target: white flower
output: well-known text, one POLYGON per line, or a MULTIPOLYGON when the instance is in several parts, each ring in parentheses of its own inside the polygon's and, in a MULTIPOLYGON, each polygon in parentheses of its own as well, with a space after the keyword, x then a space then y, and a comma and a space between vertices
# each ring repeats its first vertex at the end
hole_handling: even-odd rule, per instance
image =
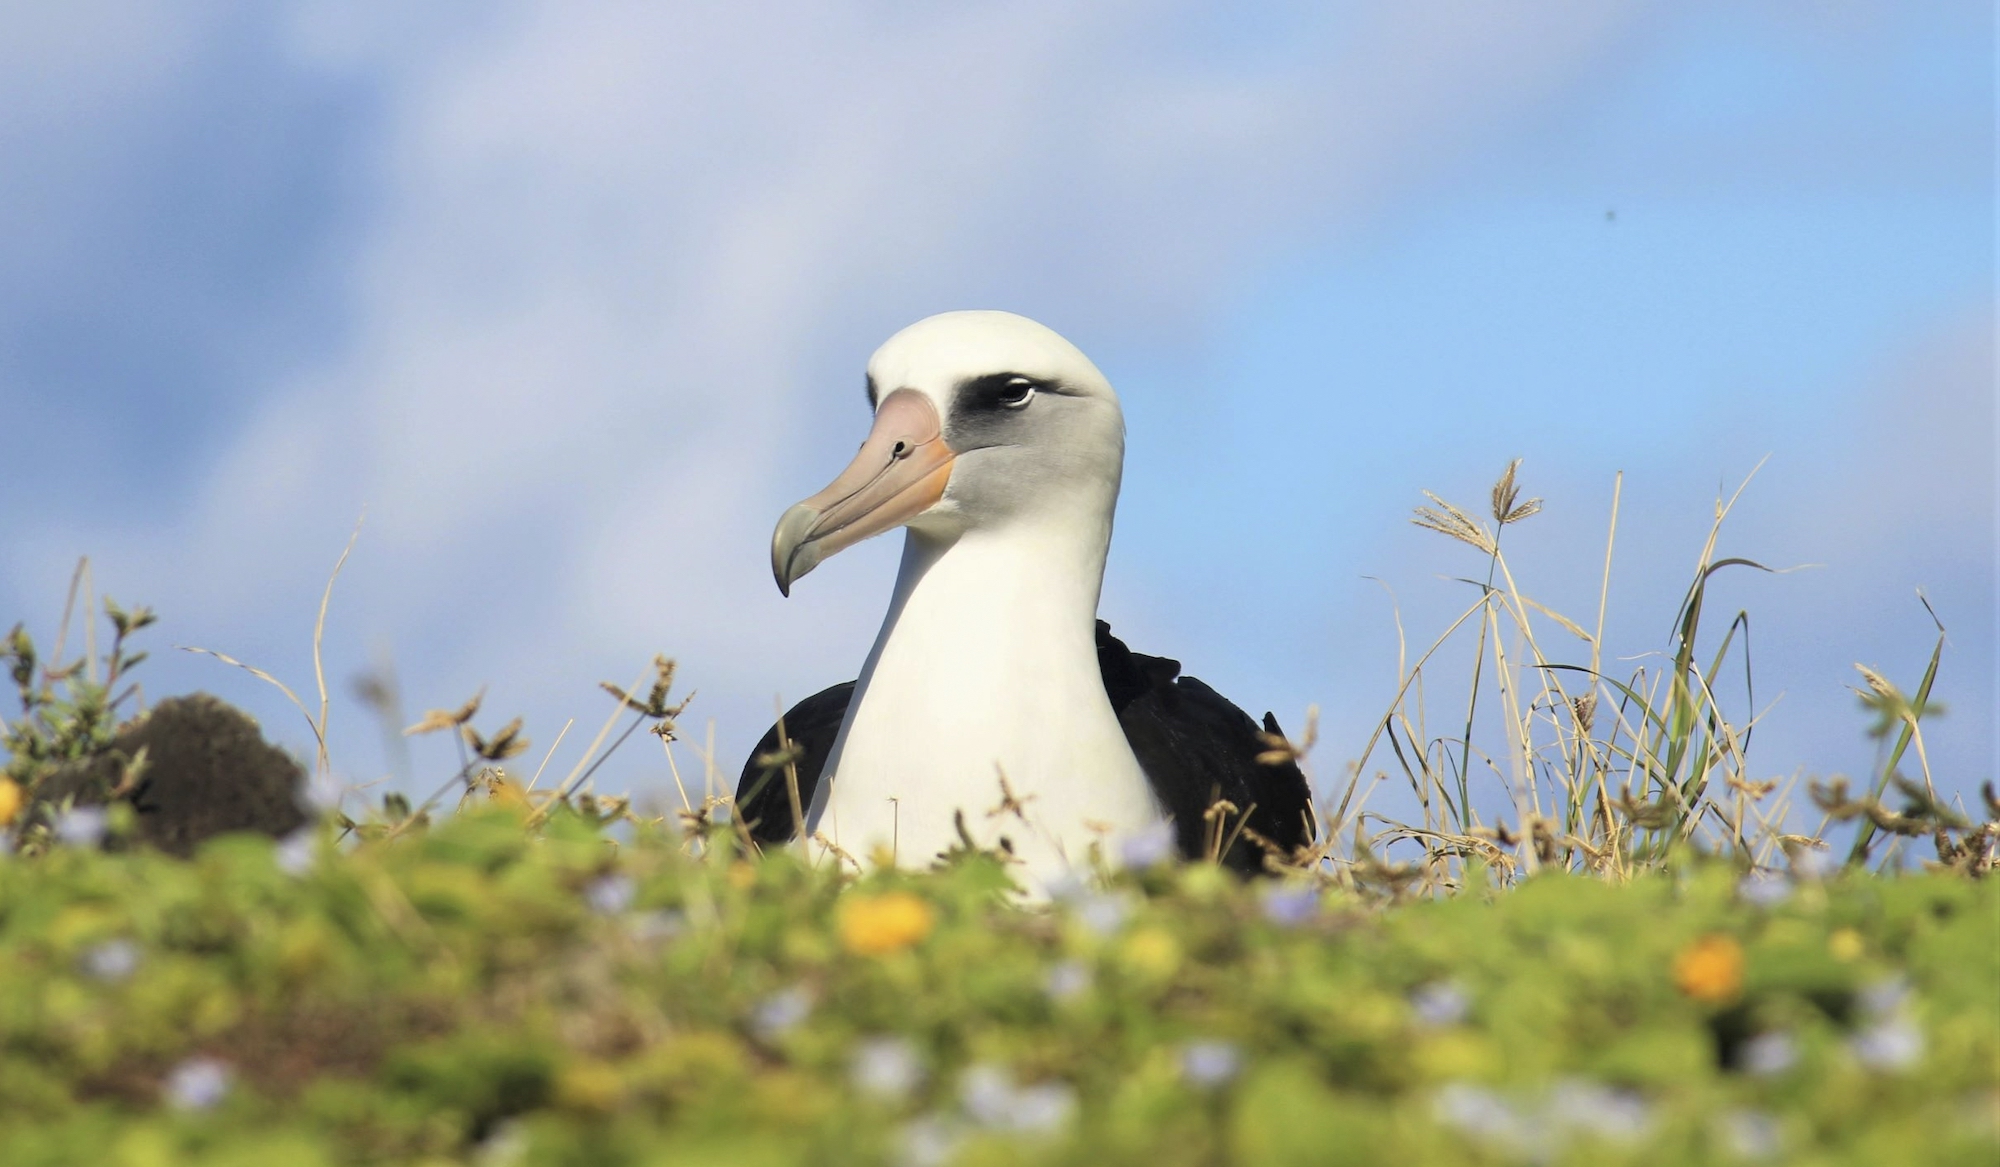
POLYGON ((115 938, 95 945, 85 952, 82 959, 82 967, 87 974, 100 981, 115 982, 126 980, 136 969, 142 954, 138 945, 129 939, 115 938))
POLYGON ((309 778, 304 790, 303 809, 319 813, 338 811, 348 791, 345 785, 330 774, 315 774, 309 778))
POLYGON ((106 811, 99 806, 76 806, 62 813, 55 823, 54 832, 58 840, 67 845, 77 847, 95 847, 100 843, 107 830, 108 822, 106 811))
POLYGON ((1234 1044, 1223 1040, 1204 1039, 1188 1042, 1181 1051, 1181 1066, 1183 1075, 1191 1084, 1204 1088, 1213 1088, 1227 1083, 1239 1073, 1241 1066, 1241 1053, 1234 1044))
POLYGON ((318 835, 314 826, 308 825, 296 830, 278 842, 274 850, 274 862, 281 871, 295 877, 302 876, 312 868, 318 852, 318 835))
POLYGON ((1417 1022, 1427 1028, 1442 1028, 1456 1025, 1465 1019, 1470 1010, 1470 999, 1464 990, 1453 983, 1439 981, 1420 986, 1411 993, 1409 1001, 1417 1022))
POLYGON ((888 1036, 867 1039, 856 1048, 850 1071, 856 1086, 863 1092, 885 1100, 898 1101, 908 1096, 922 1080, 924 1072, 920 1054, 912 1043, 901 1037, 888 1036))
POLYGON ((211 1109, 225 1098, 231 1086, 231 1074, 226 1064, 214 1058, 198 1056, 183 1061, 170 1072, 164 1085, 166 1099, 171 1106, 179 1110, 199 1111, 211 1109))
POLYGON ((594 881, 585 888, 584 897, 591 909, 599 914, 610 916, 620 915, 630 908, 636 894, 636 886, 630 878, 621 874, 608 874, 594 881))

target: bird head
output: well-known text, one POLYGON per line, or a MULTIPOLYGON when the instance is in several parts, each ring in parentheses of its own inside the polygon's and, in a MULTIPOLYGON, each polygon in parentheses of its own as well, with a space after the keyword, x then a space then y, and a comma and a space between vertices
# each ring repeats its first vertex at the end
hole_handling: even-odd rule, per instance
POLYGON ((907 327, 884 343, 868 362, 867 391, 875 422, 853 460, 825 489, 785 511, 774 533, 771 564, 781 593, 829 556, 865 538, 902 526, 941 538, 1028 521, 1069 518, 1108 525, 1122 470, 1123 422, 1117 396, 1101 372, 1076 347, 1047 327, 1019 315, 996 311, 960 311, 933 316, 907 327))

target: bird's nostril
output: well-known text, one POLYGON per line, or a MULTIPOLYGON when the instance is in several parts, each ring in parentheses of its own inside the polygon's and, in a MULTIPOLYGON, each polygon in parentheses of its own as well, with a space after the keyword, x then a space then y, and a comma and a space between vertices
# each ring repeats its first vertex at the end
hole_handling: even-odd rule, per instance
POLYGON ((901 457, 907 452, 908 446, 906 441, 898 441, 895 445, 892 452, 892 457, 901 457))

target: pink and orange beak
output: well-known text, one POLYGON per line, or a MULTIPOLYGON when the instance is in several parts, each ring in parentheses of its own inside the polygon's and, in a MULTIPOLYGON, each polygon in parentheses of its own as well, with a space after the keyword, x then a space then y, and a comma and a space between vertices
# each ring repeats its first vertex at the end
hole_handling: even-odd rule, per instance
POLYGON ((826 558, 855 543, 908 522, 937 503, 945 493, 956 454, 943 439, 937 410, 925 394, 902 388, 883 397, 876 410, 873 428, 848 467, 825 489, 788 509, 777 524, 772 543, 772 568, 781 593, 788 596, 790 586, 826 558))

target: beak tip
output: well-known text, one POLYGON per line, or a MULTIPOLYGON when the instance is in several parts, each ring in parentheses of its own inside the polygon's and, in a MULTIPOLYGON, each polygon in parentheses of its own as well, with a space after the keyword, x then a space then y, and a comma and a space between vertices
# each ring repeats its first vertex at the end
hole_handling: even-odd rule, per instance
POLYGON ((774 531, 771 553, 773 576, 782 596, 788 598, 791 585, 817 565, 819 557, 808 533, 819 517, 819 511, 800 503, 787 510, 774 531))

